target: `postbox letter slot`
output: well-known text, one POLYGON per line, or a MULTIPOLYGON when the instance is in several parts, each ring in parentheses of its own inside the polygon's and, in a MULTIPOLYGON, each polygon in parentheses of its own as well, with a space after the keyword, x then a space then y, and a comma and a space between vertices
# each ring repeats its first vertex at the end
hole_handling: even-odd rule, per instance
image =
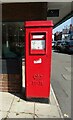
POLYGON ((45 54, 46 50, 46 32, 40 33, 41 32, 37 33, 39 32, 35 33, 30 33, 30 54, 45 54))

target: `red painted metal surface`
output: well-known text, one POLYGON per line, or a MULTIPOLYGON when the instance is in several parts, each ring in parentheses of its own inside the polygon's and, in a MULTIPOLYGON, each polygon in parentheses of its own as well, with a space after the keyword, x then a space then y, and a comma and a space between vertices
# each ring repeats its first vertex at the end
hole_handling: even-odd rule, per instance
POLYGON ((25 83, 26 97, 29 98, 48 98, 50 94, 50 82, 51 66, 51 59, 52 43, 52 28, 53 24, 52 21, 27 21, 29 22, 25 22, 25 39, 26 43, 25 48, 25 81, 26 79, 25 83))

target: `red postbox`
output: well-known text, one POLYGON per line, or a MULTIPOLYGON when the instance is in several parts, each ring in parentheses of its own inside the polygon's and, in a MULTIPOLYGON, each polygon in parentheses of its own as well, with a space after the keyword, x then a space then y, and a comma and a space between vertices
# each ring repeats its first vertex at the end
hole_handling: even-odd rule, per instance
POLYGON ((29 98, 48 98, 50 94, 50 81, 51 65, 51 60, 52 44, 52 29, 53 25, 52 21, 26 21, 25 24, 25 42, 26 40, 25 45, 25 85, 26 97, 29 98))

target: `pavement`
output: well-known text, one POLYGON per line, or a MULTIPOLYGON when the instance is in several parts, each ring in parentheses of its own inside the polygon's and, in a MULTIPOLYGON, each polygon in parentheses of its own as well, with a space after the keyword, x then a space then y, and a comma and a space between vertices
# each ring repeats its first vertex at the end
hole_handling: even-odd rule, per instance
POLYGON ((37 102, 33 101, 26 101, 24 96, 26 95, 24 95, 22 98, 20 94, 14 94, 6 92, 0 92, 0 119, 8 120, 8 118, 34 118, 32 119, 41 118, 63 118, 63 116, 60 108, 56 98, 53 90, 51 86, 50 97, 50 103, 43 103, 42 101, 42 103, 38 101, 37 102))
MULTIPOLYGON (((48 100, 49 101, 50 99, 50 102, 47 103, 43 101, 41 102, 38 101, 40 100, 36 101, 34 100, 33 102, 32 100, 30 101, 26 100, 25 97, 24 92, 23 92, 20 94, 15 94, 7 92, 0 92, 0 119, 4 120, 8 120, 10 118, 30 118, 34 119, 39 118, 63 118, 63 116, 59 105, 54 92, 52 86, 49 88, 51 88, 50 92, 50 96, 48 100)), ((23 83, 23 90, 25 86, 23 83)), ((24 69, 22 66, 23 71, 24 73, 24 69)), ((24 81, 24 77, 23 75, 23 79, 24 81)))

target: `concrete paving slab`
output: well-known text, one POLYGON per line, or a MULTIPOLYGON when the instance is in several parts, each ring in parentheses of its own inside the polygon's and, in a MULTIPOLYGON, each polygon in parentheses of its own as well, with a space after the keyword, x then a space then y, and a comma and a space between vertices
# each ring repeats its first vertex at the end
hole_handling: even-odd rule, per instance
MULTIPOLYGON (((50 89, 51 88, 50 92, 51 90, 51 96, 50 94, 51 100, 52 105, 56 106, 57 108, 57 110, 59 114, 60 118, 63 118, 63 115, 58 102, 53 89, 51 85, 50 89), (53 104, 53 103, 54 103, 55 104, 53 104)), ((50 103, 50 105, 51 105, 51 104, 50 103)))
POLYGON ((36 119, 38 118, 40 120, 39 118, 59 118, 57 116, 53 116, 45 115, 47 116, 43 115, 37 115, 39 116, 35 116, 35 120, 36 119))
POLYGON ((54 97, 51 89, 50 94, 50 98, 49 96, 50 101, 50 105, 55 105, 56 103, 54 99, 54 97))
POLYGON ((0 92, 0 112, 2 109, 2 92, 0 92))
POLYGON ((46 104, 43 103, 35 102, 24 101, 26 100, 20 98, 20 97, 17 96, 6 92, 4 94, 4 92, 2 93, 3 95, 2 99, 1 100, 1 97, 0 95, 0 99, 1 101, 2 100, 3 100, 2 103, 3 109, 1 109, 1 112, 8 111, 7 113, 9 114, 4 113, 4 116, 2 117, 6 117, 7 116, 9 118, 61 118, 61 112, 59 108, 59 105, 58 104, 54 93, 52 87, 51 88, 50 99, 50 103, 48 104, 44 103, 46 104), (3 108, 8 107, 5 109, 3 108), (4 101, 4 104, 3 102, 4 101))
POLYGON ((39 104, 35 103, 35 114, 39 117, 44 116, 51 117, 55 117, 60 118, 60 116, 59 112, 57 108, 57 106, 45 104, 41 104, 37 103, 39 104))
POLYGON ((26 101, 22 99, 18 96, 15 95, 14 102, 20 102, 20 101, 24 103, 26 103, 26 101))
POLYGON ((3 111, 9 111, 11 105, 14 98, 14 95, 10 94, 11 93, 3 92, 4 93, 0 92, 0 110, 3 111))
POLYGON ((6 118, 7 116, 7 112, 4 112, 0 111, 0 120, 3 118, 6 118))
POLYGON ((34 113, 34 102, 25 102, 27 101, 20 99, 19 101, 16 96, 14 99, 14 101, 10 110, 10 112, 19 112, 17 113, 21 112, 30 113, 34 113), (17 100, 18 100, 18 101, 17 102, 17 100))
POLYGON ((8 118, 34 118, 34 115, 32 114, 25 114, 24 112, 18 113, 14 113, 12 112, 8 114, 8 118))

